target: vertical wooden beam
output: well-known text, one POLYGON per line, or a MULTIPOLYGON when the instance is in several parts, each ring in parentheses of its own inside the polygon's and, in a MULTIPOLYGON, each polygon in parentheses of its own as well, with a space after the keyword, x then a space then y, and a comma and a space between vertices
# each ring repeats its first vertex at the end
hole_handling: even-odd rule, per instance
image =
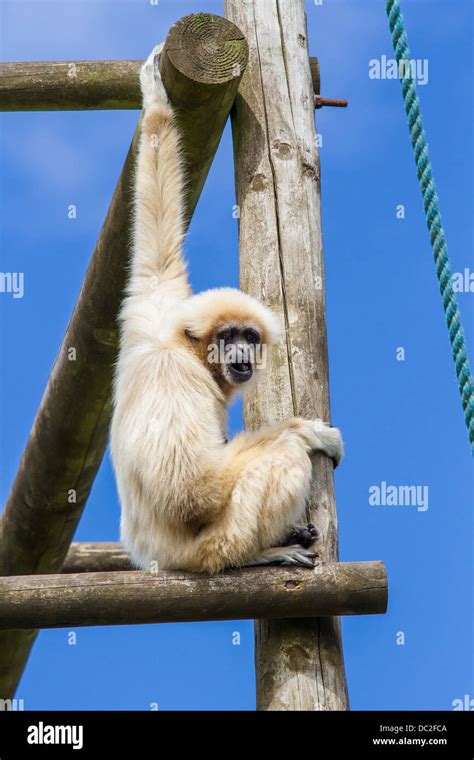
MULTIPOLYGON (((308 52, 306 20, 303 0, 225 0, 225 15, 240 27, 249 44, 250 56, 234 107, 233 120, 237 202, 239 207, 239 239, 242 289, 254 295, 281 314, 287 329, 287 345, 275 354, 266 379, 245 405, 245 421, 249 429, 293 415, 330 420, 324 273, 321 230, 320 170, 314 121, 313 90, 308 52)), ((348 704, 339 618, 256 621, 257 708, 267 710, 347 710, 348 704)), ((338 560, 337 522, 332 463, 321 455, 314 460, 314 478, 307 516, 323 531, 319 552, 324 561, 338 560)))

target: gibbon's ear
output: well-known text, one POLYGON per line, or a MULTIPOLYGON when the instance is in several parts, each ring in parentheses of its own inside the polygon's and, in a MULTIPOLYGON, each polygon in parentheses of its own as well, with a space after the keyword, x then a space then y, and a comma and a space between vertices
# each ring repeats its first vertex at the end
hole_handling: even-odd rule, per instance
POLYGON ((198 342, 200 339, 193 334, 190 330, 186 328, 184 331, 186 337, 193 342, 198 342))

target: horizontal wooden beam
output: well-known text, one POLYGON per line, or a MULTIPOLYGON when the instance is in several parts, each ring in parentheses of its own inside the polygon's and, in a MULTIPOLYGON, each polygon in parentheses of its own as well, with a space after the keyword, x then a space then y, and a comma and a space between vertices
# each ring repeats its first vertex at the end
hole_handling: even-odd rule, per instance
POLYGON ((103 60, 99 61, 11 62, 0 62, 0 111, 96 110, 117 109, 141 109, 141 102, 138 76, 142 60, 103 60))
MULTIPOLYGON (((142 60, 98 60, 92 61, 16 62, 0 62, 0 111, 100 110, 131 109, 141 109, 141 102, 138 75, 142 60)), ((311 58, 313 81, 316 94, 320 92, 320 80, 318 58, 311 58)))
MULTIPOLYGON (((54 365, 19 466, 0 524, 0 575, 12 575, 59 572, 86 502, 106 446, 111 415, 111 386, 118 345, 117 314, 122 300, 129 259, 130 224, 137 132, 130 148, 86 274, 79 298, 54 365)), ((212 14, 198 14, 181 19, 170 30, 161 59, 163 81, 176 110, 179 129, 181 133, 187 180, 186 211, 188 220, 192 215, 218 145, 248 57, 247 43, 235 25, 212 14), (208 44, 202 45, 203 36, 208 44)), ((34 631, 4 633, 0 635, 0 700, 11 697, 21 674, 35 636, 34 631)))
POLYGON ((47 628, 181 622, 212 620, 373 614, 386 612, 387 603, 387 579, 383 562, 364 562, 359 563, 320 563, 313 569, 276 567, 248 568, 228 572, 212 577, 180 572, 147 573, 138 571, 7 577, 0 578, 0 629, 47 628))
POLYGON ((76 542, 71 545, 62 568, 62 573, 78 573, 109 572, 129 570, 134 569, 129 555, 121 543, 115 542, 99 542, 95 543, 87 542, 76 542))

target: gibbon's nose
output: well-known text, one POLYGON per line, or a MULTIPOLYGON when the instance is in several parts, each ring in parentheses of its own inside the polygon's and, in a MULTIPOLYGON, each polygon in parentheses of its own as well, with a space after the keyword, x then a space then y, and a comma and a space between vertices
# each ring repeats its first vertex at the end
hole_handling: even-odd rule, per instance
POLYGON ((233 359, 230 363, 230 368, 233 378, 238 382, 244 382, 250 379, 253 373, 253 353, 250 346, 245 343, 235 344, 235 349, 233 359))
POLYGON ((236 359, 241 362, 248 363, 252 363, 252 354, 251 347, 246 343, 236 343, 236 359))

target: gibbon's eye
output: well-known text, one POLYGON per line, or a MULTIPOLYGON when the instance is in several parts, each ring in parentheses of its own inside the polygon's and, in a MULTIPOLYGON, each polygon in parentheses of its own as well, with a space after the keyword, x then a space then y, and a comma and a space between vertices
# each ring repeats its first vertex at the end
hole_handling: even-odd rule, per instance
POLYGON ((226 344, 230 342, 233 338, 233 332, 229 327, 218 332, 217 336, 216 336, 218 341, 222 340, 226 344))
POLYGON ((195 342, 199 340, 195 335, 193 335, 191 331, 187 329, 186 328, 184 332, 187 338, 195 342))
POLYGON ((247 342, 252 345, 258 345, 261 341, 261 337, 259 333, 255 330, 251 328, 244 329, 244 337, 247 342))

